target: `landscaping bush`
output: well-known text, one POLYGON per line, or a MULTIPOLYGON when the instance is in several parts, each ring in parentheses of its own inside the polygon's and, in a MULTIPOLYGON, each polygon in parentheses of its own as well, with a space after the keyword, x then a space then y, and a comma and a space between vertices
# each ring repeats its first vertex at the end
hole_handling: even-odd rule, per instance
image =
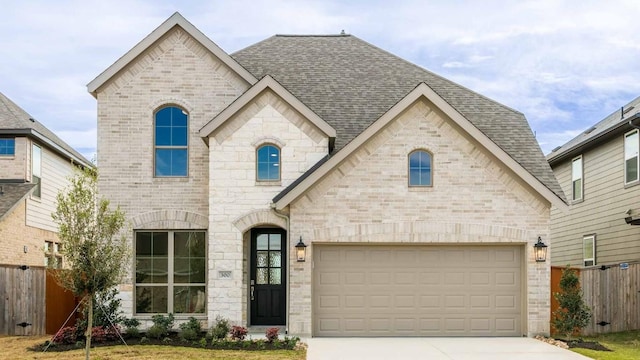
POLYGON ((210 329, 208 335, 213 339, 217 340, 221 340, 225 338, 229 333, 231 329, 229 322, 225 317, 217 316, 215 326, 210 329))
POLYGON ((568 266, 563 271, 560 281, 560 292, 554 295, 559 304, 559 308, 553 313, 553 324, 557 331, 565 336, 570 341, 574 333, 579 333, 581 329, 588 325, 591 318, 591 310, 583 301, 579 277, 574 270, 568 266))
POLYGON ((190 341, 194 341, 199 339, 201 335, 202 330, 200 321, 193 317, 190 317, 186 323, 182 323, 179 327, 180 329, 179 335, 182 340, 190 341))
POLYGON ((126 327, 125 331, 125 335, 129 338, 136 338, 140 336, 140 332, 139 329, 140 322, 139 320, 134 318, 129 318, 131 319, 124 319, 122 324, 126 327))
POLYGON ((232 339, 237 341, 241 341, 244 340, 248 332, 247 328, 240 326, 233 326, 231 329, 230 334, 232 339))
POLYGON ((274 340, 278 340, 279 332, 279 328, 275 327, 271 327, 273 328, 268 328, 265 335, 268 343, 273 343, 274 340))
POLYGON ((53 337, 52 342, 56 344, 75 344, 77 339, 76 332, 76 327, 64 327, 59 330, 53 337))
POLYGON ((166 337, 169 333, 173 327, 174 323, 174 317, 172 313, 170 313, 166 316, 159 314, 153 316, 152 319, 153 325, 147 330, 146 335, 151 338, 160 339, 166 337))

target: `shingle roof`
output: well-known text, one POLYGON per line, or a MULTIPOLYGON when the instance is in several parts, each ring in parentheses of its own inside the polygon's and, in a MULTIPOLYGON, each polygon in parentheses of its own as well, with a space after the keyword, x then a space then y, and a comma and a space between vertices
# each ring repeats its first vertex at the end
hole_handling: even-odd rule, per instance
POLYGON ((53 143, 67 152, 71 154, 86 165, 91 164, 88 160, 39 122, 31 116, 7 97, 0 92, 0 132, 7 134, 28 134, 34 131, 40 134, 53 143))
POLYGON ((267 74, 273 77, 336 130, 335 152, 341 149, 423 81, 482 132, 559 197, 564 200, 564 195, 545 158, 523 114, 498 103, 372 45, 351 35, 312 36, 277 35, 230 55, 256 77, 260 78, 267 74))
POLYGON ((29 192, 32 189, 37 185, 32 183, 16 182, 8 183, 4 182, 0 182, 0 219, 4 218, 16 204, 24 198, 29 192))
POLYGON ((577 155, 581 152, 583 148, 595 145, 599 139, 607 139, 609 134, 613 135, 622 132, 628 131, 633 129, 628 125, 628 119, 640 113, 640 97, 637 97, 623 107, 624 114, 619 110, 614 112, 569 141, 563 145, 556 148, 547 155, 547 160, 552 164, 565 158, 577 155))

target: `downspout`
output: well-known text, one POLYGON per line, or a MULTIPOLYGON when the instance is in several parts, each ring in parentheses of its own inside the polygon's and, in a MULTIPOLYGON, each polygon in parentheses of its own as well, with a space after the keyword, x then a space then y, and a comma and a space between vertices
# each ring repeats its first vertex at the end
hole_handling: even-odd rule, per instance
POLYGON ((289 329, 290 319, 289 320, 290 313, 289 309, 290 307, 290 290, 291 268, 290 261, 288 261, 290 257, 290 220, 289 216, 277 210, 274 202, 270 206, 276 216, 285 219, 286 223, 286 232, 287 254, 287 273, 286 302, 286 320, 285 335, 289 334, 288 327, 289 329))

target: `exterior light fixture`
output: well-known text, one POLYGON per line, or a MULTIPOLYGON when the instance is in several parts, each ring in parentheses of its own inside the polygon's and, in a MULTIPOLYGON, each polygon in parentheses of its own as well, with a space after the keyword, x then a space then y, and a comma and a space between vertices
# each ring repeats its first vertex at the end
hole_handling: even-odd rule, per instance
POLYGON ((537 242, 534 246, 534 253, 536 261, 537 262, 546 262, 547 252, 547 250, 548 246, 542 242, 542 241, 541 237, 538 237, 537 242))
POLYGON ((297 262, 305 262, 306 258, 306 249, 307 245, 303 243, 301 235, 299 241, 296 245, 295 244, 297 262))

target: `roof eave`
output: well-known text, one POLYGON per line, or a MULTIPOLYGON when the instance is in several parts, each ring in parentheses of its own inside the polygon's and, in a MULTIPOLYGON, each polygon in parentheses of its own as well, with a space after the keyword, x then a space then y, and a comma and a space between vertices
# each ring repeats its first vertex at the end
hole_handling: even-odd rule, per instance
POLYGON ((20 198, 5 211, 4 214, 0 214, 0 222, 4 220, 8 215, 10 215, 20 202, 25 200, 25 198, 31 194, 34 190, 36 186, 36 184, 32 184, 32 187, 20 198))
POLYGON ((75 163, 80 165, 84 167, 95 167, 91 162, 89 162, 85 159, 79 157, 60 146, 39 132, 33 129, 28 128, 26 129, 0 129, 0 134, 5 135, 21 135, 34 138, 45 144, 49 148, 63 157, 67 158, 75 163))
POLYGON ((319 129, 330 138, 335 138, 336 134, 336 130, 285 88, 270 75, 266 75, 250 88, 210 121, 200 129, 199 134, 201 137, 206 138, 210 135, 223 124, 241 110, 257 96, 268 88, 287 102, 292 107, 315 125, 319 129))
POLYGON ((87 85, 88 92, 97 98, 97 92, 99 88, 107 82, 114 76, 165 34, 176 26, 180 27, 199 42, 246 81, 253 86, 258 80, 249 72, 188 21, 178 12, 176 12, 164 22, 113 64, 110 66, 87 85))
POLYGON ((419 98, 424 97, 430 101, 490 152, 531 187, 535 191, 552 204, 564 212, 568 211, 568 206, 564 201, 490 139, 425 83, 420 83, 417 87, 404 97, 377 120, 321 166, 287 193, 274 202, 275 208, 280 211, 299 197, 314 184, 321 179, 332 169, 344 160, 352 153, 419 98))

